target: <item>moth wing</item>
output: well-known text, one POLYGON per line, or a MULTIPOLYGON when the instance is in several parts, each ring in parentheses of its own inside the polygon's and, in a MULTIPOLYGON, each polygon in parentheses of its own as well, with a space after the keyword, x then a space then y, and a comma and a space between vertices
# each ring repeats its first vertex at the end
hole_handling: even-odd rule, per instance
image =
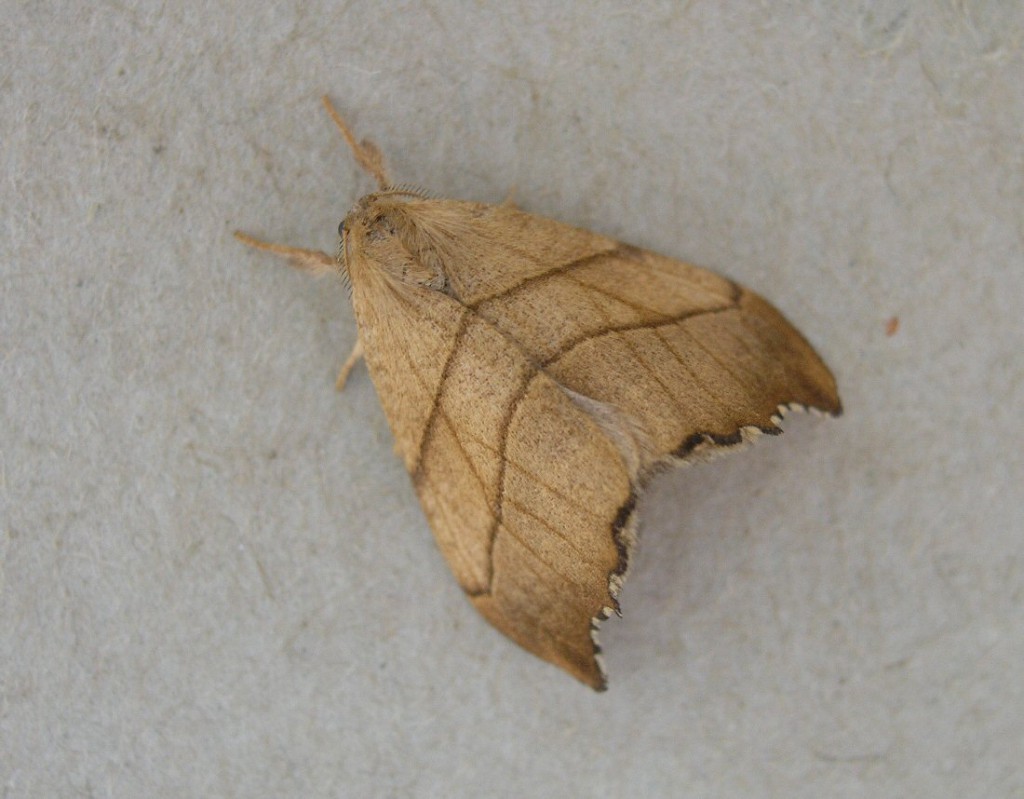
POLYGON ((510 208, 449 201, 423 201, 415 220, 447 277, 446 293, 390 283, 365 300, 354 282, 355 307, 373 307, 373 318, 360 317, 360 330, 370 371, 439 546, 464 590, 489 621, 519 644, 598 689, 606 684, 592 628, 611 610, 628 561, 636 493, 645 475, 659 462, 688 457, 701 448, 737 443, 753 428, 776 433, 779 410, 793 404, 840 412, 834 378, 804 338, 771 306, 755 294, 711 272, 510 208))
POLYGON ((606 684, 592 632, 593 621, 616 607, 617 576, 625 570, 634 496, 632 478, 619 450, 588 411, 544 372, 517 346, 481 316, 444 293, 382 281, 370 297, 359 297, 360 287, 354 285, 356 308, 373 306, 373 317, 359 319, 366 360, 396 439, 396 447, 409 470, 437 542, 457 580, 481 613, 496 627, 529 651, 560 666, 596 689, 606 684))
POLYGON ((836 414, 842 411, 834 377, 808 342, 775 308, 753 292, 707 270, 508 207, 452 203, 476 214, 475 245, 483 270, 465 262, 465 274, 448 272, 460 300, 514 341, 556 382, 590 403, 611 434, 628 430, 629 447, 639 452, 640 472, 657 462, 688 457, 697 450, 738 443, 754 430, 776 434, 781 410, 794 405, 836 414))

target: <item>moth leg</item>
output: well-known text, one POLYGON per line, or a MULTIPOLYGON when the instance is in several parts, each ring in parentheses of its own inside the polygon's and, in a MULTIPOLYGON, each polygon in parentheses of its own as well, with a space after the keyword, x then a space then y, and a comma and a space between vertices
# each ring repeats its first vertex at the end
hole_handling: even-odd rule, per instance
POLYGON ((234 235, 241 242, 255 249, 270 252, 288 259, 291 266, 305 272, 318 276, 338 271, 338 266, 335 258, 324 252, 271 243, 257 239, 237 230, 234 235))
POLYGON ((351 150, 356 161, 363 169, 371 174, 378 184, 379 188, 383 189, 391 185, 385 169, 383 155, 374 143, 366 139, 359 142, 330 102, 329 98, 325 95, 322 99, 323 104, 351 150))
POLYGON ((502 207, 510 208, 514 210, 518 208, 515 202, 515 198, 517 191, 517 186, 515 185, 510 186, 504 199, 501 204, 502 207))
POLYGON ((357 341, 345 362, 341 368, 336 381, 336 390, 341 391, 344 387, 351 371, 363 357, 363 349, 361 339, 357 337, 357 341))

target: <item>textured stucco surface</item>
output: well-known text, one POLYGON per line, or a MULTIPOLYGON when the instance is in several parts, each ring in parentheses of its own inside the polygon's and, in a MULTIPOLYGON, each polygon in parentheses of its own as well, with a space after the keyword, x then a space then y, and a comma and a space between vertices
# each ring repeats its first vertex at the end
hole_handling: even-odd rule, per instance
POLYGON ((120 4, 2 3, 0 369, 0 792, 5 796, 559 796, 1024 797, 1024 145, 1024 6, 1009 2, 455 3, 424 3, 120 4), (793 416, 784 435, 727 458, 659 478, 643 501, 642 546, 623 596, 625 617, 603 627, 611 691, 598 696, 499 637, 467 604, 437 552, 364 370, 337 396, 332 378, 356 336, 344 287, 291 272, 235 243, 232 229, 331 251, 339 218, 368 187, 317 102, 323 92, 386 153, 395 177, 449 196, 499 202, 513 186, 520 206, 723 271, 774 301, 812 340, 837 373, 847 413, 838 421, 793 416))

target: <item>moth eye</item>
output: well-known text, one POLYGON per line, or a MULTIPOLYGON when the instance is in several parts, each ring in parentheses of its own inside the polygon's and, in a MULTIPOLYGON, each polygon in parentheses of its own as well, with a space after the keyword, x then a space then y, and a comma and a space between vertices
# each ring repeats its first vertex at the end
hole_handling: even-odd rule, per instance
POLYGON ((339 237, 344 237, 346 228, 344 219, 339 223, 338 230, 339 237))

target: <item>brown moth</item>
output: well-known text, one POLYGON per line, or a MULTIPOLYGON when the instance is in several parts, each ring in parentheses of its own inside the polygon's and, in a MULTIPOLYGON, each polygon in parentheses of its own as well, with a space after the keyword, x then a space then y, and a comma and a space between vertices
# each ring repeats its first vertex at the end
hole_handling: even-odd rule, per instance
POLYGON ((836 416, 842 411, 833 375, 805 339, 765 300, 730 280, 694 266, 504 205, 437 199, 388 181, 380 151, 369 141, 358 142, 325 97, 324 102, 359 164, 375 178, 379 189, 361 198, 343 220, 338 255, 276 245, 236 233, 244 243, 288 257, 295 266, 314 273, 338 272, 349 279, 359 339, 339 378, 338 387, 363 355, 402 456, 443 555, 467 596, 488 621, 517 643, 599 691, 607 686, 596 635, 598 623, 619 609, 618 597, 635 540, 637 498, 647 479, 664 466, 682 464, 763 433, 778 434, 781 416, 789 408, 813 408, 836 416))

